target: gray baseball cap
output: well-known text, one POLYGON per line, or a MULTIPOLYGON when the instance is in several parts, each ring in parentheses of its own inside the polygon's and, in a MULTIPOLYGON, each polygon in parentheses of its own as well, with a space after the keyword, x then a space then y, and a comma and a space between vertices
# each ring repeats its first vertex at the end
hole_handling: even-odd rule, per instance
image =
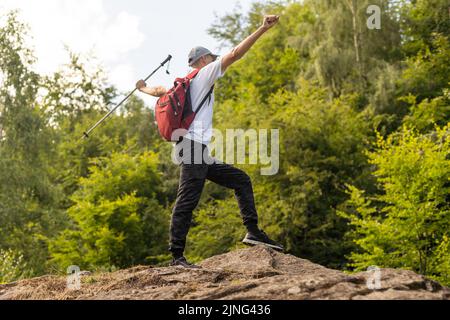
POLYGON ((206 48, 199 46, 196 47, 194 47, 190 52, 188 56, 188 62, 189 66, 191 66, 199 59, 203 56, 209 54, 216 58, 220 55, 212 54, 211 51, 206 48))

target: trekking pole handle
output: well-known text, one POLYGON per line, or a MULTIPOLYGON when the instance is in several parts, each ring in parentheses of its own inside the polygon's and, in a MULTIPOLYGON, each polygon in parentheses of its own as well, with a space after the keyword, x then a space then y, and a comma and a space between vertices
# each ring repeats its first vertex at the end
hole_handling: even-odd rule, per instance
POLYGON ((167 58, 161 63, 161 67, 162 66, 166 63, 172 59, 172 56, 169 54, 167 58))
MULTIPOLYGON (((88 130, 84 132, 83 133, 82 139, 85 138, 89 138, 89 134, 99 125, 107 118, 123 103, 138 89, 134 88, 125 98, 112 109, 104 116, 94 125, 88 130)), ((169 54, 167 58, 161 63, 159 67, 154 70, 144 81, 146 81, 162 67, 169 61, 172 59, 172 56, 169 54)))
MULTIPOLYGON (((148 77, 144 79, 144 82, 148 80, 152 75, 162 67, 169 61, 172 59, 172 56, 169 54, 167 58, 161 63, 159 67, 152 72, 148 77)), ((134 92, 136 90, 135 88, 134 92)))

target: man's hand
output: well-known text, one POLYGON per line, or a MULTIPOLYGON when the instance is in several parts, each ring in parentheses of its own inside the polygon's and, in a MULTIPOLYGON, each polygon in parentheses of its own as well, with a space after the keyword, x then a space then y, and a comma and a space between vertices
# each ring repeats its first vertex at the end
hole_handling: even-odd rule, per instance
POLYGON ((136 87, 140 92, 141 90, 141 89, 146 87, 146 84, 144 80, 140 80, 136 83, 136 87))
POLYGON ((264 20, 262 26, 263 29, 267 31, 268 30, 274 26, 276 24, 277 24, 279 20, 279 16, 275 15, 266 15, 265 17, 264 15, 264 20))

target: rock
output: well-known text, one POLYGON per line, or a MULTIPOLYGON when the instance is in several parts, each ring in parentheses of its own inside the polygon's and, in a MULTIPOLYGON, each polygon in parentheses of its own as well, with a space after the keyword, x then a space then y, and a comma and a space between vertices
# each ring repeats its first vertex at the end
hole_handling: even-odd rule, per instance
POLYGON ((291 294, 296 295, 300 293, 301 293, 301 288, 297 286, 295 287, 289 288, 288 290, 288 294, 291 294))
POLYGON ((367 299, 450 299, 450 289, 411 271, 392 269, 379 269, 379 281, 376 286, 368 286, 373 276, 373 272, 362 272, 350 275, 337 270, 329 269, 301 258, 278 252, 263 246, 256 246, 246 249, 238 250, 209 258, 200 263, 202 269, 186 269, 175 267, 160 267, 140 266, 112 273, 90 274, 89 281, 81 281, 81 290, 67 290, 66 277, 48 276, 20 281, 10 284, 0 285, 0 300, 9 299, 155 299, 161 300, 170 299, 350 299, 358 300, 367 299))

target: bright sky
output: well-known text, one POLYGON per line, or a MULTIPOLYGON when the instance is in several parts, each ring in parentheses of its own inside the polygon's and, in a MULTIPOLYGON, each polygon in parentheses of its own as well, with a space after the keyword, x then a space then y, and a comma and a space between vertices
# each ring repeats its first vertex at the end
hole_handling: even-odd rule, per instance
MULTIPOLYGON (((232 11, 238 1, 195 0, 191 1, 175 0, 167 1, 138 0, 0 0, 0 15, 11 9, 21 9, 20 18, 31 27, 32 43, 38 61, 36 68, 39 73, 51 73, 57 70, 59 66, 68 61, 64 45, 79 53, 93 52, 103 64, 108 73, 110 81, 124 93, 133 90, 136 80, 147 77, 170 53, 173 57, 170 66, 171 75, 167 75, 164 70, 159 71, 147 84, 152 85, 161 84, 169 87, 175 77, 184 76, 188 71, 187 56, 190 49, 195 46, 202 45, 217 53, 225 53, 217 50, 219 44, 205 32, 215 20, 214 12, 220 16, 232 11)), ((242 0, 238 2, 245 12, 250 6, 252 0, 242 0)), ((153 105, 154 99, 138 92, 148 105, 153 105)))

